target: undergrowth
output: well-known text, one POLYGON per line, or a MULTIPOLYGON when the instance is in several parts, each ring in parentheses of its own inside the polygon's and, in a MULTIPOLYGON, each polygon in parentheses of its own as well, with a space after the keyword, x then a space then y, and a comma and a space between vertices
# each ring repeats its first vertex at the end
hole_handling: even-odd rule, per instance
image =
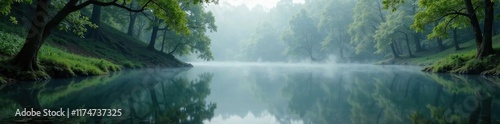
POLYGON ((82 76, 97 75, 106 74, 107 72, 120 70, 121 67, 109 61, 103 59, 99 59, 90 57, 86 57, 70 53, 64 50, 47 45, 42 46, 39 55, 39 64, 42 68, 41 72, 18 72, 18 69, 12 65, 9 65, 11 60, 17 53, 21 48, 24 42, 24 39, 17 35, 3 32, 4 31, 0 31, 0 56, 4 56, 2 57, 5 58, 0 60, 2 64, 2 72, 7 72, 11 74, 8 76, 6 75, 1 79, 6 78, 14 78, 24 80, 36 80, 45 75, 49 75, 53 77, 65 77, 82 76))
POLYGON ((453 54, 434 63, 430 66, 425 68, 424 71, 437 72, 441 73, 444 72, 458 73, 467 74, 479 74, 496 75, 500 75, 500 65, 498 59, 497 61, 498 56, 492 55, 485 57, 481 59, 476 59, 475 56, 475 51, 470 51, 470 52, 458 54, 453 54))

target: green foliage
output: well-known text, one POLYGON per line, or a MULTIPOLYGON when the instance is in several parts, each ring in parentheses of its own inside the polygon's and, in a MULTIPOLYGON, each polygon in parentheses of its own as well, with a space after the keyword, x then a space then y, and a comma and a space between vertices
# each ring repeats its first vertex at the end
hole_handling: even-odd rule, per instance
MULTIPOLYGON (((44 71, 34 72, 22 72, 20 75, 19 79, 37 79, 47 77, 46 71, 50 75, 61 76, 70 77, 68 76, 89 75, 98 75, 107 73, 107 72, 120 70, 119 66, 110 62, 106 60, 86 57, 66 52, 68 51, 63 50, 50 46, 42 46, 39 56, 41 66, 44 67, 44 71)), ((0 31, 0 50, 0 55, 6 55, 12 58, 20 49, 24 41, 21 37, 0 31)))
POLYGON ((472 59, 474 59, 474 53, 472 52, 467 53, 469 54, 455 54, 451 55, 444 59, 442 59, 438 61, 431 65, 432 69, 429 71, 438 72, 443 72, 459 68, 461 67, 461 65, 468 61, 472 59))
POLYGON ((378 29, 379 25, 385 21, 385 13, 382 9, 381 10, 382 6, 379 0, 374 1, 372 0, 359 0, 354 8, 353 17, 354 22, 350 23, 348 31, 351 36, 351 44, 355 45, 356 54, 366 53, 371 54, 375 52, 374 48, 375 44, 373 36, 376 30, 378 29))
MULTIPOLYGON (((188 21, 187 21, 186 17, 186 13, 181 9, 181 5, 179 4, 178 0, 158 0, 160 1, 155 1, 155 4, 152 4, 147 7, 151 9, 152 9, 154 15, 159 18, 163 20, 166 25, 170 28, 182 34, 189 34, 190 32, 189 28, 187 26, 188 21)), ((143 3, 147 2, 147 0, 143 0, 145 1, 140 1, 143 3)))
POLYGON ((431 123, 430 121, 423 117, 425 116, 421 115, 423 114, 419 112, 414 112, 409 116, 411 117, 409 117, 412 123, 413 124, 427 124, 431 123))
POLYGON ((40 61, 41 65, 46 66, 46 71, 53 72, 51 71, 59 72, 63 72, 69 74, 69 76, 86 75, 99 75, 107 73, 107 72, 120 70, 120 67, 106 60, 86 57, 78 56, 80 55, 70 54, 63 50, 58 49, 49 47, 42 47, 40 57, 40 61))
POLYGON ((21 45, 23 42, 24 44, 23 39, 16 35, 6 33, 2 31, 0 31, 0 55, 6 55, 12 57, 20 50, 22 46, 21 45))
POLYGON ((466 124, 467 122, 467 118, 463 117, 459 115, 454 114, 450 115, 446 115, 446 109, 445 109, 442 107, 436 107, 431 105, 427 105, 427 107, 430 111, 431 115, 431 117, 433 121, 426 121, 429 122, 437 122, 437 124, 466 124))
POLYGON ((383 8, 386 9, 391 9, 392 11, 396 11, 398 7, 399 4, 405 3, 405 0, 382 0, 383 8))
POLYGON ((336 55, 342 56, 340 51, 352 47, 349 45, 351 38, 348 31, 349 26, 353 21, 352 15, 353 13, 353 9, 356 3, 353 1, 329 1, 325 8, 322 10, 322 14, 320 17, 318 26, 320 31, 326 34, 326 36, 323 40, 322 45, 322 51, 335 51, 340 50, 336 55))
POLYGON ((163 40, 167 40, 163 47, 166 47, 166 52, 171 53, 182 56, 187 55, 193 53, 197 54, 198 58, 209 61, 214 59, 214 58, 210 49, 211 40, 206 34, 208 31, 213 32, 217 31, 217 27, 215 24, 215 19, 212 13, 205 10, 203 6, 198 4, 199 5, 193 5, 186 8, 186 12, 191 13, 187 17, 188 21, 187 24, 192 33, 188 34, 178 34, 171 31, 173 30, 177 31, 179 29, 172 29, 167 31, 166 35, 163 40))
MULTIPOLYGON (((437 26, 433 27, 432 33, 428 35, 428 39, 435 38, 444 38, 448 36, 447 30, 451 28, 456 28, 461 29, 469 26, 469 19, 465 16, 457 14, 452 13, 467 13, 465 9, 463 9, 465 4, 463 0, 419 0, 418 5, 420 10, 414 17, 414 22, 412 26, 416 31, 423 32, 425 29, 426 25, 433 24, 434 22, 438 22, 437 26)), ((483 1, 472 0, 474 5, 476 5, 483 1)), ((479 13, 483 9, 478 9, 477 9, 479 13)))
POLYGON ((9 18, 12 23, 16 25, 18 24, 18 22, 16 18, 12 16, 9 17, 9 18))
POLYGON ((390 54, 391 48, 389 44, 393 41, 400 41, 404 40, 404 33, 410 33, 412 32, 408 30, 409 23, 408 25, 408 20, 412 20, 411 15, 407 15, 405 12, 401 11, 397 11, 392 13, 387 16, 387 21, 383 22, 375 32, 374 37, 376 43, 375 46, 378 50, 374 53, 382 54, 386 54, 386 56, 389 52, 390 54))
POLYGON ((301 10, 298 14, 293 17, 292 18, 289 23, 290 26, 288 30, 284 31, 281 36, 281 40, 284 42, 287 47, 284 53, 291 56, 300 56, 304 57, 304 56, 308 57, 312 59, 314 58, 314 50, 320 48, 320 42, 321 42, 317 28, 313 19, 309 17, 306 10, 301 10))
POLYGON ((3 0, 1 1, 0 2, 0 15, 6 15, 10 13, 11 9, 11 5, 15 3, 24 3, 22 2, 30 3, 33 1, 31 0, 3 0))
POLYGON ((280 42, 278 29, 275 27, 269 22, 265 22, 261 24, 255 29, 255 31, 249 39, 243 42, 241 42, 240 47, 242 47, 242 52, 245 59, 255 61, 261 60, 266 61, 274 61, 279 59, 283 59, 284 57, 281 50, 283 50, 284 46, 285 45, 281 42, 280 42))
POLYGON ((470 51, 470 52, 463 54, 454 54, 447 57, 436 62, 430 66, 424 69, 424 70, 428 71, 437 72, 447 72, 458 73, 487 74, 499 74, 500 71, 497 62, 498 64, 498 57, 493 55, 488 56, 482 59, 476 59, 475 56, 475 51, 470 51))
POLYGON ((78 11, 76 12, 70 13, 60 25, 59 23, 59 30, 68 31, 69 31, 83 38, 85 34, 87 31, 87 26, 93 28, 98 28, 98 26, 97 25, 90 22, 88 17, 86 16, 81 15, 80 11, 78 11))

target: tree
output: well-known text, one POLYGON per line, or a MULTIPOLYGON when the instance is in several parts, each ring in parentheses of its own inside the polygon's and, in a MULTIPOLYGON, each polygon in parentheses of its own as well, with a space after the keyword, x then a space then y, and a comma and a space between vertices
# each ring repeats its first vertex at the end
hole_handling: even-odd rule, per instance
MULTIPOLYGON (((26 42, 25 43, 17 55, 13 58, 13 63, 24 71, 31 71, 40 69, 37 63, 37 55, 42 45, 51 33, 53 29, 57 27, 62 21, 68 17, 72 17, 71 14, 89 5, 108 6, 114 6, 125 9, 128 11, 137 12, 141 12, 147 10, 153 10, 154 15, 160 18, 164 19, 165 23, 169 24, 169 26, 177 31, 185 33, 189 33, 189 30, 186 25, 185 13, 181 10, 179 2, 176 0, 144 0, 140 1, 142 7, 138 9, 131 9, 125 5, 131 2, 114 0, 107 2, 94 0, 82 1, 78 0, 60 1, 54 1, 62 3, 62 8, 58 10, 54 16, 48 16, 54 9, 48 6, 52 5, 50 0, 38 0, 31 26, 29 34, 26 38, 26 42), (53 18, 48 19, 49 17, 53 18)), ((23 1, 5 1, 6 3, 2 5, 2 13, 8 13, 12 4, 16 2, 25 2, 23 1)), ((192 3, 215 2, 211 0, 193 0, 192 3)))
POLYGON ((359 0, 356 4, 353 13, 353 23, 350 24, 348 30, 351 37, 351 42, 355 47, 355 51, 357 55, 363 54, 373 56, 373 53, 377 51, 374 48, 375 44, 373 36, 375 32, 378 28, 380 24, 386 21, 386 13, 387 12, 383 11, 382 4, 380 1, 366 0, 359 0))
POLYGON ((336 1, 332 1, 328 2, 327 6, 323 10, 322 15, 320 18, 319 27, 321 31, 326 33, 326 37, 324 39, 322 43, 323 49, 331 49, 335 48, 338 49, 337 55, 342 59, 344 59, 344 55, 345 49, 350 47, 349 43, 351 39, 348 31, 349 25, 353 21, 352 16, 353 12, 352 9, 355 5, 355 2, 351 1, 342 1, 338 0, 336 1))
POLYGON ((387 16, 387 21, 383 22, 375 32, 374 36, 376 43, 376 45, 375 45, 377 49, 376 53, 389 53, 389 50, 393 50, 392 52, 395 58, 399 57, 395 54, 395 52, 393 48, 392 41, 401 40, 405 40, 406 42, 406 48, 408 52, 409 57, 414 57, 411 51, 409 34, 412 32, 409 28, 410 23, 407 23, 412 21, 411 15, 407 15, 405 12, 401 11, 397 11, 392 13, 387 16))
POLYGON ((215 19, 212 13, 205 11, 204 7, 200 5, 192 5, 184 9, 187 13, 191 13, 187 16, 188 22, 188 27, 191 31, 191 33, 186 35, 178 34, 170 30, 166 30, 165 39, 163 39, 165 44, 162 44, 162 50, 165 46, 168 54, 173 54, 181 56, 186 55, 193 53, 197 54, 198 58, 209 61, 214 59, 214 58, 210 49, 211 39, 205 34, 208 32, 213 32, 217 31, 217 27, 215 24, 215 19))
POLYGON ((282 53, 284 49, 284 45, 283 42, 280 42, 279 34, 278 29, 271 24, 271 23, 266 21, 258 26, 250 38, 244 42, 241 43, 241 44, 243 55, 247 60, 258 61, 260 60, 265 61, 273 61, 284 60, 285 58, 282 53))
POLYGON ((162 28, 160 28, 160 27, 162 20, 158 18, 154 17, 153 18, 149 24, 152 29, 152 31, 149 43, 147 47, 150 50, 156 51, 155 47, 156 43, 156 40, 158 36, 158 31, 163 30, 167 30, 167 28, 169 27, 165 26, 162 28))
MULTIPOLYGON (((462 28, 468 25, 472 27, 475 38, 476 48, 476 58, 481 59, 485 57, 496 53, 492 47, 493 25, 494 17, 494 8, 495 0, 420 0, 418 4, 421 11, 420 11, 415 15, 415 19, 412 27, 419 31, 423 31, 425 26, 429 23, 434 22, 438 22, 438 25, 433 28, 433 31, 430 37, 441 37, 448 36, 446 32, 449 25, 453 28, 462 28)), ((404 0, 383 0, 384 6, 386 8, 391 8, 394 10, 399 4, 404 2, 404 0)))
MULTIPOLYGON (((90 18, 90 22, 94 24, 98 27, 101 26, 101 9, 102 11, 101 6, 97 5, 93 5, 92 8, 92 14, 90 18)), ((88 31, 86 35, 86 39, 87 38, 98 40, 103 40, 102 37, 103 37, 102 34, 99 29, 98 29, 94 27, 88 27, 88 31)))
MULTIPOLYGON (((133 36, 134 32, 134 28, 137 17, 139 13, 133 12, 129 12, 129 22, 127 31, 127 35, 132 36, 133 36)), ((131 5, 130 3, 130 8, 135 8, 133 7, 137 6, 137 2, 134 0, 132 0, 131 5)))
POLYGON ((310 18, 305 10, 301 10, 298 14, 293 17, 292 18, 289 23, 290 26, 288 30, 284 32, 281 37, 281 40, 284 41, 287 47, 285 51, 285 55, 305 56, 309 57, 311 60, 315 61, 318 59, 314 57, 314 50, 318 49, 321 41, 318 35, 319 34, 314 21, 310 18))

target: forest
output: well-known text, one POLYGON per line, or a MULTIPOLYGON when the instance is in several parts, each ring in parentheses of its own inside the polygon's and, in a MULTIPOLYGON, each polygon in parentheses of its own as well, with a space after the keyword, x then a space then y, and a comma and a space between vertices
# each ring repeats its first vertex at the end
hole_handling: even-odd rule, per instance
POLYGON ((1 39, 2 77, 8 80, 42 80, 51 77, 69 77, 83 75, 97 75, 126 68, 136 68, 152 66, 173 67, 188 67, 193 65, 180 61, 211 61, 280 62, 314 62, 395 64, 412 65, 427 65, 424 71, 500 75, 500 67, 497 63, 495 37, 500 27, 496 18, 495 1, 464 0, 446 1, 414 0, 379 0, 375 1, 363 0, 308 0, 297 2, 290 0, 277 1, 275 7, 269 8, 259 5, 250 8, 244 5, 233 5, 215 0, 181 0, 177 1, 165 0, 144 0, 80 1, 76 0, 64 1, 3 0, 1 3, 2 27, 1 39))

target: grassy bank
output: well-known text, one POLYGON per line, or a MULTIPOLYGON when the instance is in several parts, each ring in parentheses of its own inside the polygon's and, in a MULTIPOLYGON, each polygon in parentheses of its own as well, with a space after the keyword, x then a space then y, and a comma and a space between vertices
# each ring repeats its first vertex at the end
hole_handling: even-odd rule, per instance
POLYGON ((44 79, 49 77, 47 76, 56 77, 64 77, 85 76, 106 74, 107 72, 120 70, 121 66, 113 63, 107 60, 90 57, 86 57, 71 53, 67 51, 62 49, 56 48, 50 45, 46 45, 42 46, 39 56, 39 64, 43 68, 38 72, 20 72, 18 68, 12 65, 11 60, 20 49, 24 42, 23 38, 17 35, 3 32, 4 31, 0 31, 0 41, 2 41, 0 44, 0 54, 3 58, 0 62, 1 63, 0 67, 2 68, 1 72, 5 79, 9 79, 14 80, 18 79, 25 80, 39 80, 44 79))
POLYGON ((140 41, 104 24, 99 28, 106 39, 101 41, 84 39, 78 37, 71 33, 59 31, 54 32, 46 41, 39 53, 38 57, 39 61, 38 64, 42 67, 40 71, 32 72, 21 72, 20 69, 13 65, 11 61, 24 44, 24 40, 27 31, 18 25, 9 24, 10 22, 3 20, 0 23, 1 28, 0 33, 0 82, 11 82, 17 80, 41 80, 49 78, 62 78, 80 76, 102 75, 112 71, 117 71, 126 68, 159 67, 189 67, 192 65, 177 60, 174 56, 159 52, 146 49, 146 43, 140 41))
MULTIPOLYGON (((429 50, 422 52, 415 53, 416 57, 410 58, 404 55, 400 58, 393 58, 386 60, 378 62, 377 64, 385 64, 408 65, 416 65, 425 66, 424 71, 444 73, 450 73, 473 74, 498 75, 500 75, 500 56, 490 56, 485 58, 481 60, 475 59, 476 47, 474 40, 470 40, 470 41, 460 44, 461 49, 457 51, 454 47, 449 47, 448 49, 441 51, 433 50, 429 50)), ((494 42, 493 46, 495 50, 500 51, 500 43, 494 42)), ((496 35, 493 39, 493 41, 500 41, 500 35, 496 35)))

